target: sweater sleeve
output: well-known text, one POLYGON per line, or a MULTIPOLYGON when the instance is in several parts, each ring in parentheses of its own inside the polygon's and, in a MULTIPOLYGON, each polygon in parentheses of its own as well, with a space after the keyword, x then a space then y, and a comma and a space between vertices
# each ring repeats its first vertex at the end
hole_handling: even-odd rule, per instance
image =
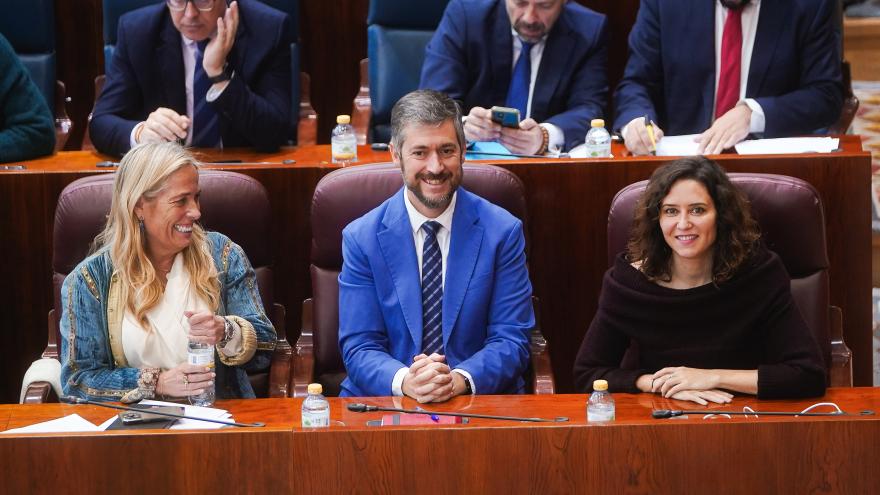
POLYGON ((766 399, 812 397, 823 395, 826 387, 826 372, 820 348, 812 332, 804 320, 792 298, 787 281, 775 290, 765 319, 764 340, 761 344, 764 350, 763 364, 758 367, 758 399, 766 399))
POLYGON ((47 103, 9 43, 0 34, 0 163, 21 160, 25 160, 52 153, 55 145, 55 135, 54 122, 47 103))

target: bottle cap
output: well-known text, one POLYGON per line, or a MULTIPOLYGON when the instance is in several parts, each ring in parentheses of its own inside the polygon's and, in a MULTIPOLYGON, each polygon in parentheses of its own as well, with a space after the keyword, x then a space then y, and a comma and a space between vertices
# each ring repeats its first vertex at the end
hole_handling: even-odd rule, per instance
MULTIPOLYGON (((595 380, 593 383, 593 389, 596 391, 606 391, 608 388, 608 384, 606 380, 595 380)), ((311 384, 310 386, 310 394, 311 392, 311 384)))
POLYGON ((605 127, 605 123, 603 119, 592 119, 591 122, 591 127, 605 127))
POLYGON ((322 392, 322 385, 319 383, 313 383, 308 385, 308 393, 311 394, 321 394, 322 392))
POLYGON ((349 115, 338 115, 336 120, 337 124, 349 124, 351 120, 349 115))

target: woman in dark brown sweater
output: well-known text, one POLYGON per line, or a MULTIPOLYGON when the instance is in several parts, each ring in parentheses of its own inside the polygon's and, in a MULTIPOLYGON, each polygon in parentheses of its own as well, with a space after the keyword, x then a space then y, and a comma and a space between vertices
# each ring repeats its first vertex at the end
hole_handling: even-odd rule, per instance
POLYGON ((621 253, 604 277, 599 307, 579 351, 574 368, 576 389, 589 392, 594 379, 606 379, 612 392, 654 392, 666 397, 703 403, 729 403, 733 392, 757 394, 759 398, 805 397, 824 394, 826 373, 820 348, 795 305, 790 292, 790 280, 778 255, 764 248, 744 195, 732 184, 721 167, 708 159, 694 157, 679 160, 655 170, 637 209, 627 252, 621 253), (620 362, 632 342, 638 348, 638 361, 633 369, 623 369, 620 362))

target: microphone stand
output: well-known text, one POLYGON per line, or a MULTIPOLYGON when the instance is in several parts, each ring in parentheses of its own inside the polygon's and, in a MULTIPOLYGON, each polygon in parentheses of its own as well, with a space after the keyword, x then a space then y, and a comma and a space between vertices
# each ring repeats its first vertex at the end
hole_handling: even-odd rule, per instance
POLYGON ((60 401, 65 403, 76 404, 86 404, 118 410, 146 413, 179 419, 188 419, 239 427, 264 427, 265 423, 255 422, 257 423, 240 423, 207 418, 202 418, 148 409, 123 406, 99 402, 72 396, 60 396, 60 401))
MULTIPOLYGON (((654 419, 665 419, 690 414, 698 414, 705 415, 709 414, 720 415, 730 415, 759 416, 763 415, 770 416, 839 416, 850 415, 844 411, 826 412, 790 412, 770 411, 762 412, 758 411, 752 412, 725 411, 717 410, 670 410, 662 409, 651 412, 654 419)), ((860 415, 873 415, 874 411, 860 411, 860 415)))
POLYGON ((570 419, 566 417, 558 417, 551 419, 531 417, 531 418, 524 417, 502 416, 465 413, 461 413, 441 412, 387 407, 367 405, 360 403, 353 403, 347 405, 348 410, 354 412, 371 412, 380 411, 430 415, 488 419, 525 422, 566 422, 570 419))

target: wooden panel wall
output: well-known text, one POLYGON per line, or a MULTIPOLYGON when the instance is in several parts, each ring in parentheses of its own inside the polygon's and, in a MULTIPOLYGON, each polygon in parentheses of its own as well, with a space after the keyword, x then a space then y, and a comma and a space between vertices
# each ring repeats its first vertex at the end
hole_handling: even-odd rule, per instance
MULTIPOLYGON (((303 70, 310 74, 313 105, 319 116, 318 143, 327 143, 337 114, 350 113, 352 100, 358 89, 359 78, 358 63, 367 55, 366 24, 369 0, 301 0, 300 35, 303 70)), ((102 0, 77 0, 76 2, 56 0, 57 49, 59 63, 58 78, 67 84, 67 94, 72 98, 67 108, 75 127, 65 149, 72 150, 80 148, 87 119, 94 100, 93 79, 103 72, 102 0)), ((580 3, 607 15, 609 19, 609 56, 608 71, 611 88, 615 86, 623 71, 627 53, 626 39, 638 9, 638 0, 576 0, 580 3)))

